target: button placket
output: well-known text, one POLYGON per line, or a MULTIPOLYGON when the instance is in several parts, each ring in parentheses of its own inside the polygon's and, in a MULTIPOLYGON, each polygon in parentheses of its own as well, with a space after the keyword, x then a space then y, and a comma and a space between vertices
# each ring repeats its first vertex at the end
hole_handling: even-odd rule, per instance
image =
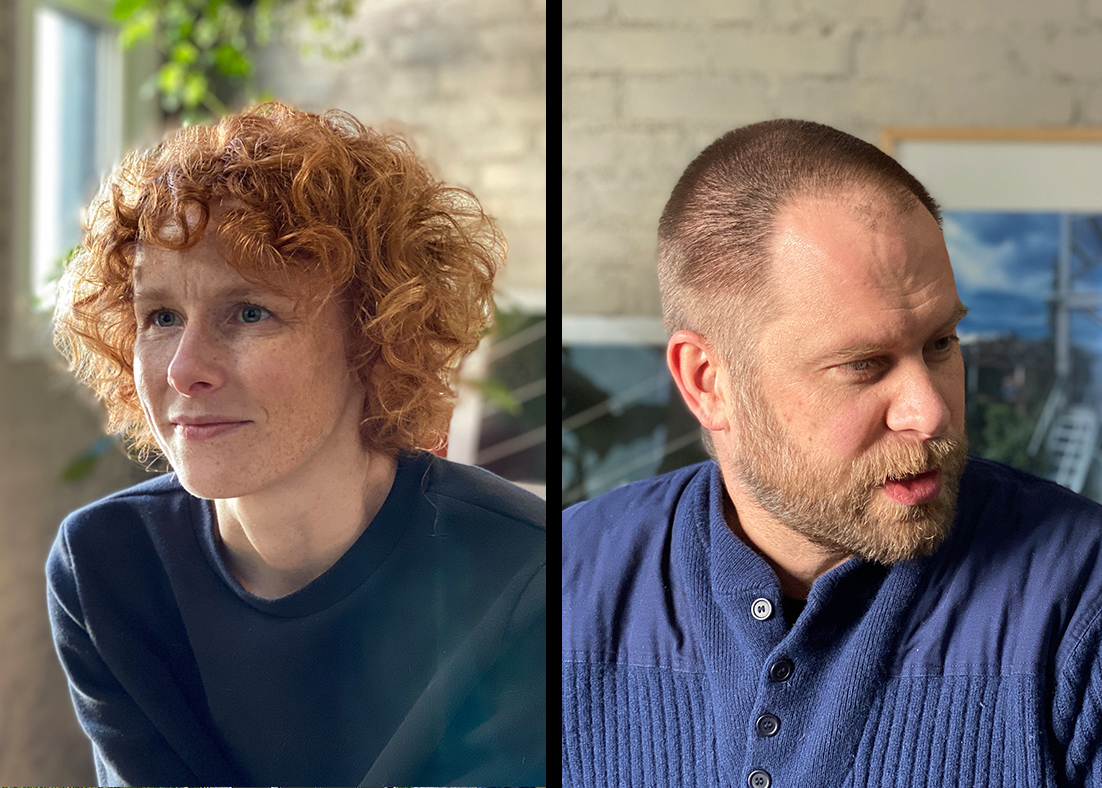
MULTIPOLYGON (((764 746, 765 741, 774 737, 780 732, 782 722, 780 716, 759 707, 759 713, 750 720, 754 732, 764 746)), ((749 612, 754 622, 770 622, 780 611, 778 604, 768 597, 760 596, 752 599, 749 612)), ((769 677, 767 684, 775 685, 780 681, 787 681, 794 671, 794 667, 790 661, 783 659, 777 659, 767 665, 766 673, 769 677), (775 668, 783 678, 774 678, 775 668), (783 662, 787 662, 788 670, 783 666, 776 667, 783 662)), ((746 780, 749 788, 771 788, 773 781, 771 774, 763 768, 752 768, 747 774, 746 780)), ((761 631, 770 632, 773 637, 777 636, 770 627, 761 631)), ((765 751, 758 754, 764 755, 765 751)))

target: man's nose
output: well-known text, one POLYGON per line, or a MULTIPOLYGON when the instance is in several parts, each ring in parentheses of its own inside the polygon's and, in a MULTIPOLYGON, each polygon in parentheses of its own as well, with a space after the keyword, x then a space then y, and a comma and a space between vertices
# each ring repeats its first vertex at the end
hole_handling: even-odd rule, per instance
POLYGON ((930 370, 924 362, 916 360, 905 363, 897 372, 898 377, 886 417, 888 427, 895 432, 914 432, 922 439, 941 437, 947 430, 951 421, 951 414, 945 397, 932 376, 930 370))
POLYGON ((187 325, 182 332, 167 371, 168 380, 174 389, 187 396, 193 396, 219 388, 224 382, 225 377, 222 365, 224 350, 215 338, 199 324, 192 322, 187 325))

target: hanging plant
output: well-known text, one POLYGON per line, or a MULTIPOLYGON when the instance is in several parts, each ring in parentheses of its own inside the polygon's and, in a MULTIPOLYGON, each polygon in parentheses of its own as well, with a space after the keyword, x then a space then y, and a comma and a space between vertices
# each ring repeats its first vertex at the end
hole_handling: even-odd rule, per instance
MULTIPOLYGON (((335 38, 341 22, 352 18, 359 0, 116 0, 112 15, 122 26, 120 36, 125 50, 143 41, 153 41, 162 59, 160 67, 142 88, 147 95, 156 95, 167 118, 176 118, 185 125, 205 122, 228 113, 231 106, 260 98, 254 86, 256 50, 270 42, 275 35, 305 24, 316 38, 335 38)), ((329 58, 345 58, 358 51, 362 42, 353 38, 335 42, 326 41, 316 48, 329 58)))

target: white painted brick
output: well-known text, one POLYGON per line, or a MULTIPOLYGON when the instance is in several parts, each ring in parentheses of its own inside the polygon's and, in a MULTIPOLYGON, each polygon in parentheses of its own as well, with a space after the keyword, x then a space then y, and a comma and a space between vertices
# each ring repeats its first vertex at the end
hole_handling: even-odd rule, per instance
POLYGON ((531 149, 531 134, 521 125, 501 125, 490 129, 470 127, 467 133, 460 132, 454 136, 458 153, 463 158, 473 162, 496 161, 517 158, 531 149))
POLYGON ((708 39, 711 65, 718 71, 776 75, 842 75, 850 70, 853 33, 847 28, 838 28, 825 33, 816 29, 795 31, 790 33, 761 33, 732 30, 715 31, 708 39))
POLYGON ((768 116, 770 106, 767 86, 758 80, 711 77, 677 77, 672 78, 639 78, 628 80, 625 85, 623 116, 630 119, 690 125, 696 123, 720 123, 733 128, 768 116))
POLYGON ((670 129, 626 128, 621 127, 597 129, 578 127, 570 127, 563 130, 563 172, 584 174, 596 171, 603 172, 630 173, 634 176, 641 173, 648 177, 643 179, 648 182, 656 171, 660 171, 681 158, 684 145, 681 135, 670 129))
POLYGON ((677 0, 619 0, 590 3, 569 0, 564 16, 568 33, 580 34, 565 43, 563 94, 564 141, 562 228, 568 291, 565 301, 574 312, 658 313, 657 288, 653 280, 654 222, 681 170, 700 149, 731 128, 772 117, 801 117, 827 123, 875 143, 884 125, 1060 126, 1072 123, 1102 125, 1102 0, 677 0))
POLYGON ((525 62, 534 57, 546 57, 547 48, 546 43, 547 39, 546 30, 521 20, 515 23, 495 25, 480 30, 478 36, 481 49, 493 53, 498 62, 512 58, 520 62, 525 62))
POLYGON ((770 23, 784 25, 852 24, 862 22, 877 24, 897 24, 913 11, 915 4, 906 0, 830 0, 826 2, 819 0, 769 0, 764 5, 764 19, 770 23))
POLYGON ((1007 73, 1013 66, 1010 47, 1002 37, 980 32, 953 32, 910 35, 879 34, 865 38, 857 45, 857 74, 915 82, 938 80, 951 80, 947 87, 951 87, 973 79, 987 78, 1007 73))
POLYGON ((1083 20, 1080 7, 1082 0, 921 0, 923 24, 939 29, 958 28, 994 29, 1015 26, 1043 24, 1052 25, 1073 25, 1083 20))
POLYGON ((508 227, 503 228, 509 243, 506 265, 496 281, 499 288, 519 287, 546 288, 546 234, 542 232, 521 232, 514 228, 512 233, 508 227))
POLYGON ((546 80, 537 80, 535 70, 526 66, 532 60, 514 61, 511 57, 508 61, 510 66, 503 67, 504 63, 491 60, 467 65, 461 69, 434 69, 436 82, 442 95, 449 96, 465 96, 470 93, 472 85, 476 85, 483 91, 497 93, 519 93, 543 88, 546 80))
POLYGON ((626 227, 648 234, 656 232, 657 223, 670 192, 661 188, 657 183, 626 173, 615 176, 595 178, 586 184, 584 206, 588 208, 589 218, 584 220, 588 223, 626 227))
POLYGON ((639 29, 568 29, 563 32, 563 53, 564 71, 569 74, 602 71, 616 71, 622 73, 653 73, 666 71, 703 69, 707 66, 709 33, 692 31, 639 29))
POLYGON ((546 169, 540 169, 536 170, 510 162, 494 162, 482 168, 482 182, 486 188, 496 192, 522 192, 533 189, 540 190, 546 189, 546 169))
POLYGON ((610 76, 585 76, 583 77, 564 77, 563 82, 562 116, 565 121, 584 121, 588 123, 611 121, 617 113, 617 79, 610 76))
POLYGON ((904 83, 891 79, 874 77, 862 79, 851 87, 849 105, 853 114, 853 125, 846 130, 874 144, 879 144, 879 131, 884 126, 905 126, 928 125, 933 114, 933 105, 942 100, 945 90, 941 83, 904 83))
POLYGON ((617 5, 617 18, 629 22, 656 22, 675 23, 690 20, 698 24, 719 22, 748 21, 759 19, 772 0, 765 2, 761 0, 680 0, 674 3, 667 0, 622 0, 617 5))
POLYGON ((1085 79, 1093 80, 1102 77, 1102 29, 1092 27, 1084 31, 1072 31, 1046 35, 1035 33, 1026 37, 1029 45, 1020 48, 1018 54, 1028 74, 1046 77, 1085 79))
POLYGON ((591 22, 606 19, 613 14, 613 0, 564 0, 562 7, 562 25, 568 26, 573 24, 591 22))
POLYGON ((573 233, 563 238, 562 259, 562 278, 564 286, 563 312, 567 314, 622 314, 624 310, 623 291, 623 276, 619 271, 626 255, 623 240, 604 230, 599 229, 590 231, 573 233))
POLYGON ((928 115, 922 120, 933 125, 970 125, 1043 126, 1068 124, 1072 122, 1076 105, 1076 92, 1073 85, 1040 80, 1006 79, 963 82, 941 96, 938 101, 931 104, 928 115))
POLYGON ((771 114, 776 117, 784 117, 810 120, 838 128, 851 134, 854 119, 855 101, 853 82, 847 80, 794 77, 781 79, 774 85, 771 103, 771 114))

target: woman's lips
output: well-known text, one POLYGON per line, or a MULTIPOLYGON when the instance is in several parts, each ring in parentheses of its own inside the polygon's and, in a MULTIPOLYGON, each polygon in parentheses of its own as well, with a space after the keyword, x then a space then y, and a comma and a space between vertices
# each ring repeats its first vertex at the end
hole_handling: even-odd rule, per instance
POLYGON ((901 479, 889 479, 882 486, 887 495, 900 504, 911 506, 927 503, 937 498, 941 491, 941 473, 939 468, 926 473, 901 479))
POLYGON ((186 441, 202 441, 228 434, 249 423, 248 421, 239 421, 235 422, 219 422, 203 424, 185 424, 179 423, 173 424, 176 430, 186 441))

